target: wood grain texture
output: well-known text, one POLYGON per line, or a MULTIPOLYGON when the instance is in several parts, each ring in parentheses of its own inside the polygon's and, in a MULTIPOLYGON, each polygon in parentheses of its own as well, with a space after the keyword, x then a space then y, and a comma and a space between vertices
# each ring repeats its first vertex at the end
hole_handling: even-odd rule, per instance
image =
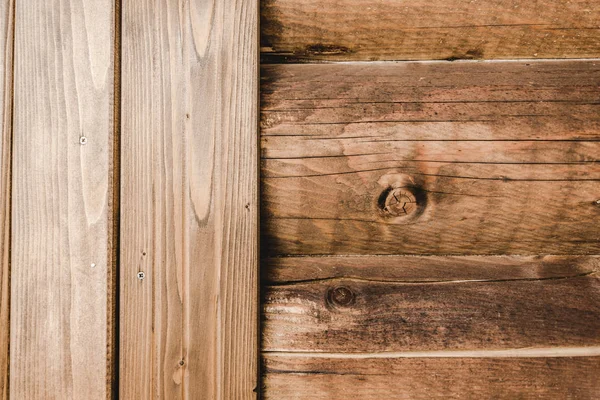
POLYGON ((323 257, 285 257, 265 259, 262 264, 263 283, 276 285, 298 283, 315 280, 333 282, 342 278, 388 282, 437 283, 457 281, 481 281, 554 279, 567 276, 576 276, 600 269, 600 256, 565 256, 542 255, 538 256, 367 256, 323 257))
POLYGON ((12 132, 12 104, 13 42, 14 2, 10 0, 1 0, 0 5, 0 141, 0 399, 7 400, 9 393, 9 356, 10 314, 10 210, 11 164, 12 132))
POLYGON ((468 1, 456 0, 416 0, 409 3, 392 0, 341 0, 325 2, 314 0, 267 0, 261 2, 261 47, 264 62, 332 60, 393 60, 559 58, 591 58, 600 56, 600 7, 595 0, 550 1, 504 0, 468 1))
MULTIPOLYGON (((328 265, 344 270, 343 277, 329 276, 310 280, 308 272, 304 281, 270 282, 264 289, 263 324, 263 350, 268 351, 301 352, 386 352, 509 349, 526 347, 583 346, 600 346, 600 281, 598 277, 598 258, 567 257, 559 258, 548 257, 537 260, 515 257, 459 257, 433 258, 430 264, 433 275, 426 275, 426 259, 418 257, 370 257, 365 263, 365 271, 360 271, 353 257, 329 257, 328 265), (445 277, 436 276, 435 270, 443 265, 446 270, 445 277), (383 267, 394 271, 382 276, 383 267)), ((291 261, 301 270, 309 261, 291 261)))
POLYGON ((16 7, 15 26, 14 123, 12 215, 10 377, 10 399, 104 399, 110 397, 111 383, 110 368, 113 343, 110 339, 113 329, 111 293, 115 288, 111 286, 114 261, 111 256, 112 218, 113 100, 114 2, 109 0, 53 0, 44 2, 19 1, 16 7))
POLYGON ((600 99, 597 88, 600 84, 600 62, 588 61, 522 62, 458 62, 283 65, 266 66, 263 70, 262 97, 262 191, 264 255, 352 254, 597 254, 600 249, 600 228, 595 222, 600 212, 600 163, 600 99), (385 203, 398 191, 414 196, 414 213, 407 215, 391 212, 385 203))
POLYGON ((600 385, 597 376, 600 371, 600 357, 512 358, 386 358, 373 359, 305 358, 267 354, 264 360, 266 376, 263 383, 265 399, 307 399, 346 400, 350 398, 371 399, 504 399, 557 399, 588 400, 600 397, 600 385))
POLYGON ((127 0, 123 2, 122 77, 122 135, 121 310, 120 398, 213 399, 248 399, 257 397, 258 244, 258 4, 254 1, 217 1, 163 2, 127 0))

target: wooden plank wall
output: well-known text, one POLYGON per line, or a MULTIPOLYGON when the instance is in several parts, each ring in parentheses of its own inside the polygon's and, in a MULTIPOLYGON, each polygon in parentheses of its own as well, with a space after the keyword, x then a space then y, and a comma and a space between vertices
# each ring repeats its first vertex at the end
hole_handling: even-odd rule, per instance
POLYGON ((98 399, 115 398, 248 399, 258 397, 258 146, 258 2, 66 0, 1 0, 0 5, 0 241, 0 399, 98 399))
POLYGON ((258 186, 258 57, 258 2, 213 1, 171 2, 95 0, 0 0, 0 399, 91 399, 113 398, 256 399, 258 391, 258 186))
POLYGON ((129 0, 123 2, 122 78, 122 119, 121 324, 120 397, 126 399, 255 399, 257 390, 258 258, 258 39, 257 34, 258 4, 251 1, 154 2, 129 0))
POLYGON ((444 1, 340 0, 336 2, 271 0, 261 2, 261 69, 262 311, 262 387, 265 399, 364 399, 501 398, 592 399, 600 396, 600 333, 599 230, 597 222, 600 211, 600 29, 600 5, 590 1, 444 1))

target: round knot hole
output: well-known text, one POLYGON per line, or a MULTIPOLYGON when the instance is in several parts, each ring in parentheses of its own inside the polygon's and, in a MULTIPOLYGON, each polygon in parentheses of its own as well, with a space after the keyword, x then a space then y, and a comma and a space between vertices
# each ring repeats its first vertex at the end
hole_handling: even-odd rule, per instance
POLYGON ((327 296, 329 303, 336 306, 340 306, 344 307, 349 306, 353 304, 355 300, 355 294, 349 288, 342 286, 330 289, 327 296))
POLYGON ((395 223, 409 222, 422 215, 426 207, 427 201, 426 191, 419 186, 413 185, 390 185, 381 193, 377 201, 377 205, 379 209, 380 214, 383 218, 388 219, 395 223))
POLYGON ((383 211, 393 216, 405 216, 413 213, 417 208, 417 201, 414 193, 407 188, 396 188, 389 191, 385 199, 385 203, 383 209, 383 211))

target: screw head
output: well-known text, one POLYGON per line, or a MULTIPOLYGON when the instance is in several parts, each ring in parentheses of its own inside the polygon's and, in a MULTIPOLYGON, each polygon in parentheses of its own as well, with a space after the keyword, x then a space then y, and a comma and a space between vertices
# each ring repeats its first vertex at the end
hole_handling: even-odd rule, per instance
POLYGON ((355 294, 348 287, 340 286, 330 289, 327 296, 329 303, 335 306, 347 307, 353 304, 355 300, 355 294))
POLYGON ((137 273, 137 277, 139 280, 143 280, 145 277, 145 273, 143 272, 139 272, 137 273))
POLYGON ((96 266, 96 264, 95 263, 91 263, 90 267, 93 268, 97 267, 96 266))
POLYGON ((81 136, 79 140, 79 143, 82 145, 86 145, 88 140, 87 137, 83 136, 81 136))

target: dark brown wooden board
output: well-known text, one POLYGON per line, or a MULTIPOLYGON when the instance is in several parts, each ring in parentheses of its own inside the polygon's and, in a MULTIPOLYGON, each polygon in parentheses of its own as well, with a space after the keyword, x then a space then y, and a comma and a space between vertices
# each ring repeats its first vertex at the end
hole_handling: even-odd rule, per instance
POLYGON ((569 399, 588 400, 600 398, 600 380, 596 379, 600 371, 600 357, 498 358, 314 358, 267 354, 264 359, 265 378, 263 382, 265 399, 320 399, 327 400, 370 399, 374 400, 385 399, 507 399, 551 399, 560 400, 569 399))
MULTIPOLYGON (((468 272, 477 270, 475 258, 449 258, 445 263, 447 275, 431 280, 417 277, 424 274, 426 262, 422 258, 396 257, 391 264, 386 257, 373 257, 364 264, 369 268, 379 262, 379 267, 398 270, 382 278, 380 271, 370 275, 366 270, 359 273, 345 272, 343 277, 317 278, 313 280, 269 283, 264 290, 263 321, 263 350, 291 352, 387 352, 510 349, 526 347, 585 346, 600 346, 600 280, 597 275, 598 258, 567 258, 547 262, 545 269, 541 260, 537 265, 526 257, 519 268, 517 258, 500 259, 497 267, 489 267, 497 258, 479 257, 480 273, 468 272)), ((330 258, 329 265, 358 271, 354 258, 347 266, 344 257, 330 258)), ((432 270, 441 265, 439 259, 432 259, 432 270)), ((301 268, 303 262, 297 262, 297 268, 301 268)))
POLYGON ((563 277, 584 275, 600 269, 600 256, 556 256, 547 255, 543 256, 364 256, 328 257, 284 257, 265 259, 262 265, 263 281, 265 285, 277 285, 297 283, 308 281, 335 281, 342 278, 381 282, 434 283, 465 281, 537 280, 542 279, 555 279, 563 277))
POLYGON ((566 2, 561 0, 534 1, 520 0, 463 1, 459 0, 417 0, 409 3, 395 0, 340 0, 334 1, 302 0, 266 0, 261 2, 261 46, 265 62, 331 60, 339 61, 348 60, 484 59, 545 58, 587 58, 600 56, 600 7, 595 0, 578 0, 566 2))
POLYGON ((456 62, 283 65, 263 67, 262 100, 262 226, 264 255, 351 254, 597 254, 600 249, 600 225, 596 224, 600 211, 600 61, 517 62, 456 62), (398 191, 413 197, 417 207, 408 215, 390 211, 386 202, 398 191))

